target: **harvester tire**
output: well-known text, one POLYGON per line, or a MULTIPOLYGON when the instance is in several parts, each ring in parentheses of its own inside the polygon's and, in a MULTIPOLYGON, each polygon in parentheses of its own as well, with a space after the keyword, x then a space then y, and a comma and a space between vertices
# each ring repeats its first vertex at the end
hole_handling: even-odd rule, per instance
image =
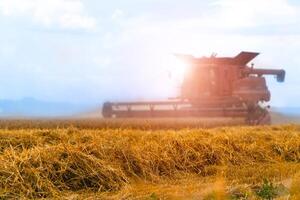
POLYGON ((269 112, 267 111, 265 111, 259 119, 258 121, 258 125, 270 125, 271 123, 271 116, 269 112))
POLYGON ((112 104, 110 102, 106 102, 103 104, 102 111, 102 116, 105 118, 111 118, 112 116, 112 104))

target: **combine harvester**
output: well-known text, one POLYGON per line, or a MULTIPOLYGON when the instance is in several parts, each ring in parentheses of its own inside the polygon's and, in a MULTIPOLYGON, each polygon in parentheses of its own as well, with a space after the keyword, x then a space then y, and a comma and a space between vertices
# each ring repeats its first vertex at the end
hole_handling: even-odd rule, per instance
POLYGON ((285 71, 281 69, 255 69, 252 63, 251 67, 246 65, 260 53, 252 52, 242 52, 234 57, 217 57, 215 56, 198 58, 188 55, 177 55, 175 56, 188 64, 189 69, 186 73, 182 84, 180 97, 163 101, 120 102, 105 102, 102 108, 102 115, 106 118, 143 118, 166 117, 172 118, 175 117, 215 117, 244 118, 246 123, 250 125, 262 125, 271 123, 271 118, 268 110, 269 106, 265 103, 270 101, 270 92, 268 89, 264 75, 275 75, 278 82, 283 82, 285 78, 285 71))

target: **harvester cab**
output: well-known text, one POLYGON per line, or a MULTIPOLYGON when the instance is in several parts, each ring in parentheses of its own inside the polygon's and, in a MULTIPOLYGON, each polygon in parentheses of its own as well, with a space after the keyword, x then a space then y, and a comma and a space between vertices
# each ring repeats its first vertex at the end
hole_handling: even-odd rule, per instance
POLYGON ((185 75, 181 88, 181 93, 179 98, 174 100, 139 102, 117 102, 113 103, 107 102, 103 105, 103 110, 102 112, 104 117, 196 117, 241 117, 245 118, 247 124, 269 124, 271 120, 267 108, 262 107, 261 104, 270 101, 271 95, 266 83, 264 75, 275 75, 278 82, 283 82, 285 78, 285 71, 281 69, 255 69, 254 65, 248 66, 247 64, 256 57, 260 53, 250 52, 242 52, 234 57, 216 57, 215 54, 210 57, 206 57, 196 58, 190 55, 176 55, 177 58, 183 60, 189 67, 185 75))

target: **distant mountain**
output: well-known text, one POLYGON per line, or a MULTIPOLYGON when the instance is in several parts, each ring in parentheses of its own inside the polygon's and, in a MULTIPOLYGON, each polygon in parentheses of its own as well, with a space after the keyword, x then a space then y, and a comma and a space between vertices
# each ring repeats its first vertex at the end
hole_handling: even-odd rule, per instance
POLYGON ((296 117, 300 117, 300 107, 272 107, 271 111, 285 115, 296 117))
POLYGON ((95 108, 95 105, 91 105, 75 104, 64 102, 51 102, 43 101, 32 98, 25 98, 20 100, 0 100, 0 117, 59 117, 70 116, 92 109, 90 108, 95 108))
MULTIPOLYGON (((90 118, 101 118, 101 101, 98 105, 94 104, 77 104, 65 102, 57 102, 43 101, 32 98, 26 98, 19 100, 0 100, 0 118, 11 117, 55 117, 90 118)), ((271 111, 272 119, 275 124, 280 123, 300 123, 300 107, 272 107, 271 111)))
POLYGON ((274 107, 271 109, 272 123, 275 124, 291 124, 289 123, 299 124, 300 122, 300 108, 298 107, 274 107))
POLYGON ((272 124, 300 124, 300 117, 287 115, 279 113, 273 112, 271 112, 272 122, 272 124))

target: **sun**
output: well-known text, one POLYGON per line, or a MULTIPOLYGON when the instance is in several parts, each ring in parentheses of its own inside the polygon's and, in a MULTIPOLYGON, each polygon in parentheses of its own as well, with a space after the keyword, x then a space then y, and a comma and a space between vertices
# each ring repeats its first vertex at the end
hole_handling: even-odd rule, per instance
POLYGON ((170 79, 176 82, 181 83, 183 80, 186 72, 188 68, 189 67, 187 63, 182 60, 178 58, 174 55, 170 55, 166 60, 166 64, 168 69, 168 75, 170 79))

